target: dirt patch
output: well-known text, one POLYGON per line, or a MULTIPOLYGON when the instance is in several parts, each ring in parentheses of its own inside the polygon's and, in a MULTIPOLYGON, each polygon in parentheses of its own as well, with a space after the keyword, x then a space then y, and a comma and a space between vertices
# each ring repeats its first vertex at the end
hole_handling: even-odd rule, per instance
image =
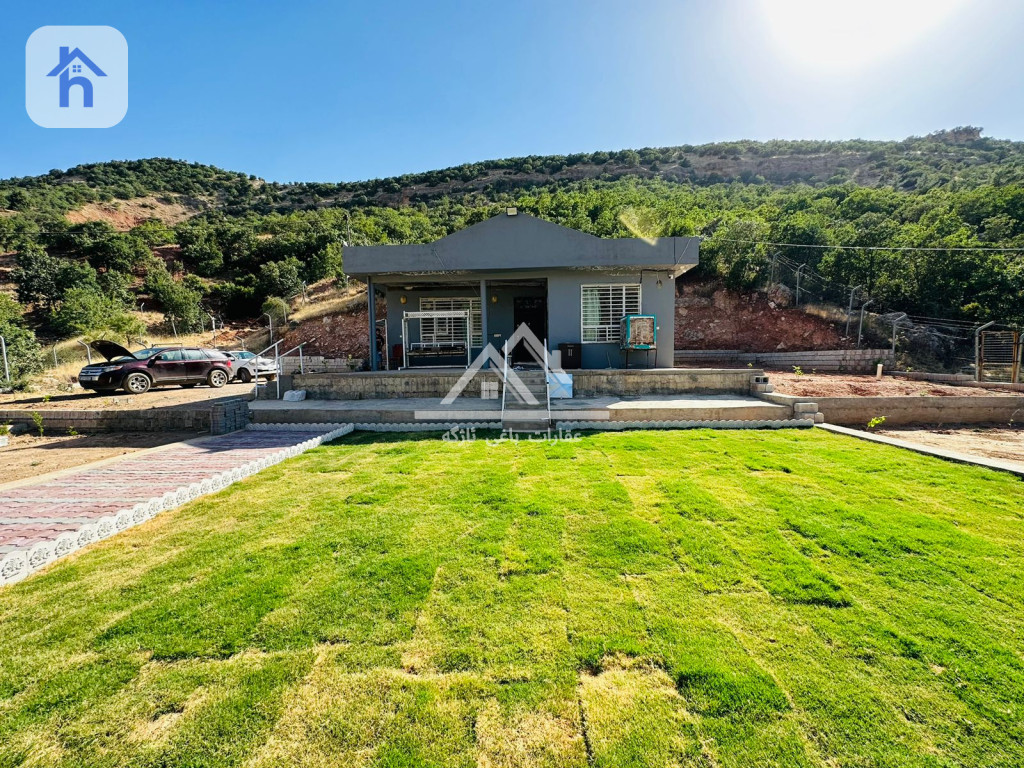
POLYGON ((881 381, 870 375, 828 374, 807 373, 800 375, 790 372, 768 372, 769 378, 777 393, 806 397, 848 397, 852 396, 877 397, 897 396, 974 397, 983 397, 995 395, 1020 395, 1015 392, 998 389, 985 389, 968 386, 957 386, 903 378, 885 375, 881 381))
POLYGON ((1024 425, 1017 427, 971 427, 934 429, 916 428, 876 430, 878 434, 893 438, 973 455, 1016 462, 1024 466, 1024 425))
POLYGON ((3 482, 15 481, 69 468, 142 450, 196 437, 197 433, 166 432, 162 433, 122 433, 116 434, 43 437, 25 435, 11 436, 9 446, 0 447, 0 463, 3 467, 3 482))
POLYGON ((16 408, 31 411, 64 410, 141 410, 159 408, 206 408, 218 401, 241 397, 250 399, 253 389, 253 384, 231 383, 220 389, 204 386, 186 389, 176 386, 155 388, 141 395, 128 395, 120 391, 112 393, 95 393, 77 388, 73 393, 50 396, 20 393, 0 395, 0 409, 16 408))
MULTIPOLYGON (((359 359, 369 358, 369 345, 368 312, 364 304, 363 309, 311 318, 287 333, 281 346, 282 350, 290 349, 305 341, 308 346, 303 349, 306 354, 343 358, 349 356, 359 359)), ((377 301, 377 319, 386 318, 386 304, 382 301, 377 301)))
POLYGON ((675 348, 681 350, 737 350, 745 352, 761 352, 838 349, 849 346, 836 327, 827 320, 799 309, 788 309, 761 292, 737 293, 710 283, 698 282, 688 283, 680 282, 681 293, 676 297, 675 320, 675 348))
POLYGON ((193 203, 186 204, 180 197, 160 197, 148 196, 126 200, 87 203, 80 208, 68 212, 65 217, 71 224, 79 224, 91 221, 105 221, 120 231, 127 231, 148 219, 156 218, 168 225, 174 225, 199 213, 199 208, 193 203))

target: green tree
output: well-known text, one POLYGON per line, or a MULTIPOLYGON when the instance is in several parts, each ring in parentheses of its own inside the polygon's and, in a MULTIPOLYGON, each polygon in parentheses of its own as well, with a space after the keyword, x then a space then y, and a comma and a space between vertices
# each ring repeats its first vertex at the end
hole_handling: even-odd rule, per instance
POLYGON ((130 313, 123 303, 92 288, 72 288, 67 292, 61 305, 54 316, 53 324, 61 332, 67 335, 81 335, 97 338, 114 335, 126 338, 142 337, 146 329, 141 320, 130 313))
MULTIPOLYGON (((24 388, 30 375, 42 369, 41 350, 33 332, 24 324, 23 309, 9 294, 0 292, 0 336, 4 337, 12 386, 17 389, 24 388)), ((3 381, 3 370, 0 366, 0 386, 6 386, 7 381, 3 381)))

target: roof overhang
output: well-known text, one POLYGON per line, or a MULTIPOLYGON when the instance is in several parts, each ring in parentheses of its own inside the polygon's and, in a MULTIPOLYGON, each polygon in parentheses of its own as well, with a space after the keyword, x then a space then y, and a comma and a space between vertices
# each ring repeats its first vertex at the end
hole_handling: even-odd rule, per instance
POLYGON ((651 270, 680 274, 699 262, 699 237, 681 237, 604 239, 523 214, 512 216, 502 214, 429 244, 415 245, 355 246, 344 249, 345 273, 357 278, 396 276, 468 277, 480 273, 513 275, 531 271, 576 270, 605 272, 651 270))

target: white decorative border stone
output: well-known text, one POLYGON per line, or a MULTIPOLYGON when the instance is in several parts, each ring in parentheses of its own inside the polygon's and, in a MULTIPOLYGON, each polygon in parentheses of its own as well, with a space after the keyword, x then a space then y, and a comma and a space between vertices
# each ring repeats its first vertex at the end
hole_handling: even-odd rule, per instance
POLYGON ((259 431, 283 430, 288 431, 323 431, 296 445, 286 447, 268 455, 168 492, 84 525, 76 531, 66 532, 51 541, 37 543, 30 547, 9 552, 0 559, 0 586, 23 580, 33 572, 81 548, 151 519, 160 512, 175 508, 206 495, 215 493, 240 480, 322 444, 351 433, 355 427, 350 424, 327 424, 305 425, 286 424, 282 425, 251 425, 247 428, 259 431))
POLYGON ((376 432, 443 432, 458 429, 502 430, 501 422, 406 422, 398 423, 382 422, 380 423, 357 423, 353 425, 356 430, 376 432))
POLYGON ((713 420, 617 421, 557 421, 556 428, 564 430, 586 430, 609 431, 655 429, 661 430, 706 428, 721 429, 769 429, 813 427, 815 423, 813 419, 790 419, 786 420, 713 420))

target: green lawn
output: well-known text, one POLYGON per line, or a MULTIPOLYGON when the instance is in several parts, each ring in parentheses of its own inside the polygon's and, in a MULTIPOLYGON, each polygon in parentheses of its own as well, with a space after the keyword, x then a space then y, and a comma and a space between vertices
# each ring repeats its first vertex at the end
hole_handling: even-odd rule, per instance
POLYGON ((447 444, 435 436, 356 436, 319 449, 77 554, 24 583, 0 590, 0 765, 125 766, 667 766, 1021 766, 1024 756, 1024 484, 1009 475, 953 464, 816 430, 594 434, 574 443, 447 444))

